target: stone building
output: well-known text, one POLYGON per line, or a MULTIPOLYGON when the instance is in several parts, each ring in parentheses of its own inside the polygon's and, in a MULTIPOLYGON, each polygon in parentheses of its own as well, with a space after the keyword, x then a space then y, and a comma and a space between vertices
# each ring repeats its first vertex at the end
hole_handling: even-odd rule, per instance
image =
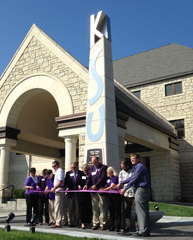
MULTIPOLYGON (((192 121, 193 117, 193 112, 191 107, 193 96, 193 49, 176 44, 175 43, 128 57, 115 61, 114 62, 114 78, 118 81, 138 97, 175 126, 177 131, 179 146, 180 175, 181 193, 181 201, 193 201, 193 176, 192 172, 193 168, 193 125, 192 121)), ((158 155, 156 158, 159 159, 158 155)))
MULTIPOLYGON (((17 188, 22 188, 30 167, 35 167, 40 175, 43 168, 51 168, 51 163, 54 159, 58 160, 65 171, 69 170, 71 162, 78 161, 80 168, 85 161, 84 150, 88 77, 89 72, 87 68, 79 62, 38 27, 33 25, 14 56, 2 75, 0 81, 0 189, 13 185, 17 188)), ((119 150, 119 158, 114 161, 120 161, 128 157, 129 153, 135 151, 141 152, 142 162, 146 165, 150 173, 151 178, 152 192, 152 199, 158 201, 178 201, 181 197, 180 186, 178 150, 178 144, 174 126, 149 106, 132 94, 122 85, 114 80, 115 91, 117 126, 119 150)), ((3 193, 8 195, 8 189, 3 193)))

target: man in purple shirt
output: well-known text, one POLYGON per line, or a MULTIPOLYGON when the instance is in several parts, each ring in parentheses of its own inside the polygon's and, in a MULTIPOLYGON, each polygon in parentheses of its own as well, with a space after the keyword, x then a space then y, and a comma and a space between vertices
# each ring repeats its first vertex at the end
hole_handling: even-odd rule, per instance
MULTIPOLYGON (((51 192, 50 191, 48 195, 49 197, 49 215, 50 221, 49 226, 50 226, 54 225, 56 221, 55 218, 54 209, 55 193, 51 192)), ((53 184, 55 175, 53 174, 52 170, 47 170, 46 173, 47 181, 47 185, 46 190, 51 190, 54 186, 53 184)))
MULTIPOLYGON (((106 183, 107 177, 107 166, 99 162, 99 158, 97 156, 93 156, 91 161, 93 165, 90 168, 86 184, 83 189, 86 190, 90 188, 90 186, 92 190, 97 190, 101 188, 104 188, 106 183)), ((93 226, 92 230, 96 230, 98 229, 98 225, 100 224, 100 228, 101 230, 105 230, 105 226, 107 219, 107 213, 106 215, 107 209, 107 200, 105 195, 104 194, 94 193, 92 197, 92 201, 93 221, 93 226), (100 211, 100 215, 99 217, 99 213, 100 211)))
POLYGON ((137 153, 132 153, 130 156, 131 162, 134 166, 134 171, 132 175, 128 178, 120 183, 120 185, 127 183, 129 184, 125 187, 125 188, 121 190, 121 194, 124 195, 125 191, 132 186, 133 186, 135 194, 135 201, 137 214, 138 218, 139 228, 139 232, 138 232, 132 235, 139 236, 150 236, 149 225, 149 203, 148 203, 150 196, 150 181, 149 174, 147 170, 144 165, 140 162, 140 155, 137 153))

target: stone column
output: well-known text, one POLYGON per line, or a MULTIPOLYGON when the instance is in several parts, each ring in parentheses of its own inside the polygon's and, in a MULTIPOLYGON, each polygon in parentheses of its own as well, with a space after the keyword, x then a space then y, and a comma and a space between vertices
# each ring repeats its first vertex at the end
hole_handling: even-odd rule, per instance
POLYGON ((123 129, 119 127, 117 129, 118 133, 118 137, 119 153, 119 168, 117 169, 119 172, 120 168, 120 164, 124 159, 125 161, 125 129, 123 129))
POLYGON ((181 200, 180 182, 179 165, 178 152, 174 150, 170 149, 169 151, 159 151, 155 150, 151 152, 150 153, 150 162, 151 182, 152 196, 154 201, 171 201, 176 202, 181 200))
POLYGON ((11 146, 1 145, 0 148, 0 189, 2 189, 6 187, 7 186, 8 186, 9 169, 10 152, 11 146))
POLYGON ((72 162, 76 162, 76 145, 77 139, 74 137, 69 136, 65 138, 65 172, 66 172, 70 170, 71 170, 71 164, 72 162))

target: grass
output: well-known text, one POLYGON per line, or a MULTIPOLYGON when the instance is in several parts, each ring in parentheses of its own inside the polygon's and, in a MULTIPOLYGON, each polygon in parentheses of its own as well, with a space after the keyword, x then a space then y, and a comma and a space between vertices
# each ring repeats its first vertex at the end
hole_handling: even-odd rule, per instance
POLYGON ((163 211, 165 216, 174 216, 189 217, 193 217, 193 208, 186 207, 182 206, 179 206, 167 204, 158 203, 154 202, 150 202, 149 205, 149 210, 154 210, 155 212, 154 206, 157 205, 158 205, 159 209, 159 211, 163 211))
MULTIPOLYGON (((29 231, 25 231, 11 230, 11 232, 5 232, 5 228, 0 228, 0 240, 48 240, 80 240, 84 239, 89 240, 100 240, 97 238, 92 238, 92 239, 83 237, 85 238, 74 237, 56 234, 47 234, 39 232, 35 232, 34 234, 30 234, 29 231)), ((160 203, 153 202, 149 202, 149 209, 155 211, 154 206, 158 204, 159 210, 159 211, 163 211, 165 216, 176 216, 189 217, 193 217, 193 208, 186 207, 160 203)))
POLYGON ((89 240, 100 240, 97 238, 92 238, 92 239, 83 237, 85 238, 74 237, 62 235, 56 234, 52 234, 46 233, 36 232, 32 234, 29 233, 29 231, 26 231, 12 230, 9 232, 5 232, 5 229, 1 228, 0 229, 0 239, 3 240, 43 240, 41 239, 46 240, 80 240, 84 239, 89 240))

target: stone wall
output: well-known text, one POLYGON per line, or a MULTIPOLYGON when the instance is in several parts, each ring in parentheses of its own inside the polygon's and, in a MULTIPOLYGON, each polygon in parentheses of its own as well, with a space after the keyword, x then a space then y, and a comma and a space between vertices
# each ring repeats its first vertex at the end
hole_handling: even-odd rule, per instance
POLYGON ((50 74, 58 78, 64 83, 68 90, 71 96, 73 104, 74 114, 86 111, 87 97, 87 83, 83 80, 75 73, 68 67, 57 57, 39 41, 34 37, 33 37, 31 41, 18 61, 10 74, 4 84, 0 90, 0 106, 4 99, 7 94, 15 84, 24 78, 32 74, 41 73, 45 73, 50 74))
POLYGON ((181 162, 180 165, 180 173, 181 189, 182 201, 188 201, 192 202, 193 200, 193 190, 192 192, 193 186, 193 163, 187 162, 181 162))
POLYGON ((193 201, 193 188, 191 187, 193 182, 193 177, 189 174, 189 169, 193 168, 193 114, 192 108, 193 90, 193 75, 187 75, 189 76, 180 77, 168 80, 161 81, 137 87, 129 88, 130 91, 136 91, 140 90, 141 95, 141 99, 165 118, 170 121, 173 120, 184 119, 185 133, 185 138, 179 140, 180 144, 179 150, 180 172, 181 189, 182 197, 183 201, 193 201), (174 83, 176 82, 182 82, 182 93, 169 96, 165 96, 165 85, 168 84, 174 83))
POLYGON ((154 151, 150 153, 150 163, 151 181, 152 197, 154 201, 177 201, 181 200, 179 172, 179 165, 178 154, 171 150, 172 151, 168 151, 162 152, 154 151))
MULTIPOLYGON (((30 161, 30 156, 21 154, 17 155, 16 153, 12 153, 11 151, 10 158, 10 162, 9 167, 10 165, 9 178, 9 185, 14 185, 15 189, 19 189, 19 188, 23 189, 24 188, 24 184, 27 176, 29 176, 29 171, 30 167, 35 167, 36 169, 36 174, 40 176, 41 176, 42 170, 46 168, 48 169, 52 169, 52 161, 55 159, 42 158, 44 157, 31 156, 31 164, 30 161)), ((60 164, 60 165, 63 169, 63 162, 61 159, 60 164)))
POLYGON ((180 140, 180 150, 184 150, 193 151, 193 125, 192 121, 193 115, 192 107, 193 91, 193 75, 188 76, 176 78, 174 79, 161 81, 154 83, 148 84, 138 87, 128 89, 132 92, 140 90, 141 95, 141 99, 151 107, 165 118, 170 121, 171 120, 184 119, 185 125, 185 138, 182 140, 180 140), (182 93, 169 96, 165 96, 165 85, 174 83, 177 82, 182 82, 182 93))

